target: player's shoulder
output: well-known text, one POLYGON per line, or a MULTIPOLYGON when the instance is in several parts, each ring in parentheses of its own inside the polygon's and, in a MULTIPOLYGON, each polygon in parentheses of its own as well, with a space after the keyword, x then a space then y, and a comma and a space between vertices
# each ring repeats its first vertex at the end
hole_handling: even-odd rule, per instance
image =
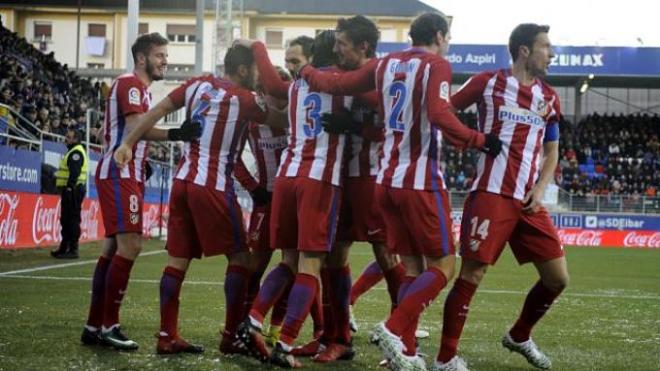
POLYGON ((555 89, 548 82, 541 79, 540 80, 539 78, 538 83, 541 88, 544 95, 558 96, 558 95, 555 89))
POLYGON ((133 73, 126 73, 119 76, 115 79, 115 83, 118 84, 123 87, 131 87, 146 88, 146 87, 140 79, 133 73))

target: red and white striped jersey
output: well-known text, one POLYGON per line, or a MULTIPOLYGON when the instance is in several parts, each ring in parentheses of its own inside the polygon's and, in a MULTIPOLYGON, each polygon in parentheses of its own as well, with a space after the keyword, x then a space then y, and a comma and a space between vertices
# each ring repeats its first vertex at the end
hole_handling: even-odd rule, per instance
POLYGON ((283 149, 287 147, 287 138, 288 134, 286 129, 278 128, 272 128, 268 126, 256 124, 251 122, 246 133, 246 138, 256 162, 257 168, 257 180, 254 179, 240 158, 238 159, 235 169, 235 176, 239 183, 248 190, 251 191, 260 186, 269 191, 273 190, 274 179, 278 169, 283 149))
POLYGON ((151 105, 151 96, 147 86, 133 73, 120 75, 113 83, 109 94, 106 100, 104 127, 103 155, 97 166, 96 177, 103 179, 115 178, 122 179, 132 179, 140 182, 144 182, 144 168, 148 152, 148 141, 140 141, 133 146, 133 159, 124 167, 120 170, 116 165, 113 158, 114 152, 121 143, 123 138, 127 134, 126 117, 132 114, 141 114, 147 112, 151 105))
POLYGON ((183 154, 174 178, 222 191, 233 191, 233 182, 232 175, 241 144, 241 140, 248 121, 263 123, 268 115, 265 104, 252 92, 239 86, 230 81, 212 76, 203 76, 189 80, 170 93, 169 97, 176 107, 185 107, 189 118, 201 120, 203 124, 202 134, 200 138, 184 145, 183 154))
POLYGON ((476 102, 478 110, 479 129, 483 134, 492 133, 497 135, 502 142, 502 152, 495 158, 481 153, 478 161, 476 177, 472 189, 494 193, 522 200, 538 179, 544 138, 547 126, 558 123, 561 114, 559 98, 554 90, 547 84, 537 79, 531 86, 524 86, 512 75, 510 69, 502 69, 497 71, 480 73, 469 79, 451 99, 452 105, 458 109, 464 109, 476 102))
POLYGON ((351 110, 353 120, 362 124, 362 130, 360 135, 351 134, 347 137, 346 170, 346 176, 351 177, 360 177, 373 178, 378 174, 379 162, 382 154, 383 132, 382 125, 378 119, 376 110, 377 102, 377 97, 374 90, 374 97, 376 101, 372 102, 366 102, 360 97, 356 97, 353 103, 351 110))
POLYGON ((305 177, 330 183, 337 186, 341 185, 342 162, 346 138, 344 134, 330 134, 323 130, 321 123, 321 116, 325 113, 339 112, 344 109, 349 109, 352 103, 352 97, 336 96, 311 90, 305 80, 299 78, 289 86, 289 111, 290 133, 287 147, 283 152, 280 167, 276 176, 295 177, 305 177))

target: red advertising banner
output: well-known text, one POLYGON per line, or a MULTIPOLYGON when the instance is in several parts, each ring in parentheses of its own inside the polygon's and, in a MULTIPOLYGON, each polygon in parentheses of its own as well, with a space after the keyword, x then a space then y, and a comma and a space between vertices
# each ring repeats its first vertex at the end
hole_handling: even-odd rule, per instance
MULTIPOLYGON (((0 249, 13 249, 30 248, 57 245, 61 240, 60 211, 60 196, 53 195, 0 191, 0 249)), ((82 204, 81 223, 81 242, 93 241, 102 239, 105 232, 102 221, 100 207, 97 200, 85 199, 82 204)), ((160 204, 145 204, 143 212, 143 232, 146 237, 159 226, 160 204)), ((163 206, 163 216, 167 216, 167 207, 163 206)))

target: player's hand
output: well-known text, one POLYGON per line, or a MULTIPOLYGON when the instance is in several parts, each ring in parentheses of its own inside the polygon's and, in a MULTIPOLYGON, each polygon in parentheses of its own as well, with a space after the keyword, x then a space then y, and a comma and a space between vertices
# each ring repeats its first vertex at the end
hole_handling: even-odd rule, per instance
POLYGON ((202 123, 197 120, 193 121, 186 119, 183 123, 180 128, 168 130, 168 140, 173 141, 184 141, 188 142, 197 139, 201 136, 202 132, 202 123))
POLYGON ((544 194, 544 189, 536 184, 527 194, 523 200, 523 212, 530 214, 536 213, 542 206, 542 202, 544 194))
POLYGON ((132 149, 127 144, 123 143, 115 150, 113 157, 116 164, 119 169, 122 169, 132 158, 132 149))
POLYGON ((485 135, 485 144, 480 150, 496 158, 500 153, 502 148, 502 143, 500 139, 495 135, 491 133, 485 135))
POLYGON ((250 192, 250 194, 253 200, 254 205, 258 207, 266 206, 270 201, 271 199, 271 192, 269 192, 264 188, 260 186, 250 192))
POLYGON ((321 125, 326 132, 333 134, 356 134, 360 132, 360 124, 353 121, 349 111, 345 109, 337 113, 324 113, 321 117, 321 125))

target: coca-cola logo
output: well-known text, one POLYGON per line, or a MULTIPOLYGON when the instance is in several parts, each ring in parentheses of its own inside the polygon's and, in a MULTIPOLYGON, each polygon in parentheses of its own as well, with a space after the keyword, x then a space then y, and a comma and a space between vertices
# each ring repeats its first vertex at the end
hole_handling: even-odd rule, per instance
POLYGON ((50 208, 45 206, 43 196, 38 196, 33 216, 32 229, 32 236, 35 244, 50 243, 59 242, 61 239, 61 226, 59 222, 61 203, 58 199, 56 206, 50 208))
POLYGON ((625 247, 639 247, 656 248, 660 248, 660 232, 650 233, 642 233, 633 231, 628 233, 625 237, 623 243, 625 247))
POLYGON ((81 211, 81 240, 95 240, 99 239, 98 233, 99 227, 99 219, 98 217, 100 213, 99 205, 98 201, 92 201, 89 203, 89 207, 85 208, 81 211))
POLYGON ((15 217, 15 213, 19 203, 20 199, 17 194, 12 196, 6 193, 0 193, 0 246, 12 246, 16 244, 17 239, 18 221, 15 217))
POLYGON ((602 246, 602 231, 585 230, 571 231, 561 230, 561 229, 557 231, 562 245, 587 246, 602 246))

